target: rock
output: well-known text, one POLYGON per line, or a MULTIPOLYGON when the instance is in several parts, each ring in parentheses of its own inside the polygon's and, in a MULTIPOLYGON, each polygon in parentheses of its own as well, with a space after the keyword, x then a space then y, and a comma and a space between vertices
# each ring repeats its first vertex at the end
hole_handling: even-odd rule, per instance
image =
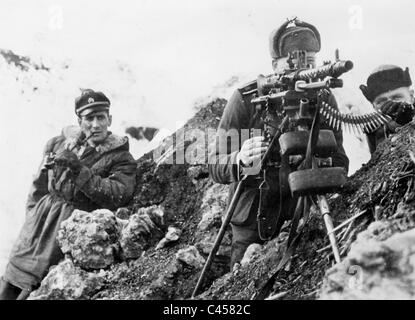
POLYGON ((76 266, 73 263, 70 259, 66 259, 56 266, 52 267, 47 276, 43 280, 39 288, 30 294, 27 300, 66 300, 89 299, 103 286, 105 278, 105 273, 102 272, 98 273, 87 272, 76 266))
POLYGON ((383 271, 386 269, 387 265, 386 259, 391 253, 385 245, 373 239, 365 241, 362 241, 354 243, 348 255, 351 265, 356 265, 368 269, 376 268, 379 271, 383 271))
POLYGON ((217 210, 216 211, 217 207, 210 210, 208 211, 203 213, 202 218, 197 227, 199 231, 206 231, 216 226, 216 227, 220 227, 221 223, 221 217, 222 211, 217 210))
POLYGON ((399 140, 399 136, 392 136, 391 139, 391 143, 394 143, 398 141, 399 140))
POLYGON ((154 205, 152 206, 143 208, 139 208, 136 213, 136 214, 141 215, 148 215, 149 218, 154 222, 156 226, 160 228, 164 226, 164 212, 161 206, 154 205))
POLYGON ((195 246, 191 246, 184 249, 180 249, 176 254, 176 259, 181 262, 187 265, 197 269, 202 269, 204 265, 205 261, 205 259, 201 256, 199 252, 195 246))
POLYGON ((404 252, 408 251, 408 253, 415 253, 415 229, 412 229, 402 233, 397 233, 390 237, 385 243, 392 251, 399 252, 404 252))
POLYGON ((165 236, 157 245, 155 249, 158 250, 165 247, 169 243, 177 241, 180 237, 181 233, 181 230, 177 228, 170 226, 168 227, 168 231, 165 236))
POLYGON ((187 173, 188 177, 192 180, 193 184, 196 184, 198 180, 204 179, 209 177, 209 173, 206 165, 195 165, 197 166, 192 166, 187 169, 187 173))
POLYGON ((247 248, 245 253, 241 261, 241 266, 247 265, 248 264, 259 255, 259 253, 262 247, 262 245, 255 243, 253 243, 247 248))
POLYGON ((320 299, 374 299, 378 300, 391 299, 415 299, 415 254, 415 229, 395 234, 386 238, 387 233, 384 229, 387 223, 375 222, 366 231, 359 235, 356 241, 352 246, 347 258, 339 264, 330 269, 326 274, 324 281, 320 299))
POLYGON ((118 208, 115 214, 115 216, 119 219, 124 220, 128 220, 131 215, 131 211, 127 208, 121 207, 123 208, 118 208))
POLYGON ((377 205, 376 207, 375 205, 374 212, 374 217, 375 221, 378 221, 380 218, 382 214, 383 210, 382 206, 377 205))
POLYGON ((183 271, 183 265, 176 260, 172 260, 165 268, 162 273, 158 274, 158 276, 147 288, 140 292, 139 299, 142 300, 171 300, 171 292, 175 290, 175 284, 177 280, 180 276, 183 271))
POLYGON ((109 281, 116 281, 120 279, 131 271, 126 261, 124 261, 124 262, 112 265, 107 271, 106 269, 106 279, 109 281))
MULTIPOLYGON (((399 272, 406 274, 412 274, 412 279, 415 279, 415 229, 414 229, 401 233, 396 233, 385 242, 385 245, 393 252, 396 259, 397 264, 391 267, 399 272)), ((415 287, 415 282, 412 286, 415 287)), ((415 298, 415 292, 414 295, 415 298)))
POLYGON ((124 229, 128 224, 128 220, 127 220, 116 218, 116 220, 120 228, 120 230, 124 229))
POLYGON ((372 239, 379 241, 382 241, 388 239, 393 234, 393 230, 391 228, 391 223, 387 221, 376 221, 372 223, 371 223, 366 230, 358 234, 357 239, 357 240, 362 242, 371 240, 372 239))
MULTIPOLYGON (((216 229, 206 234, 205 234, 203 238, 195 244, 195 245, 199 251, 206 255, 209 255, 211 251, 212 250, 217 237, 217 229, 216 229)), ((228 233, 225 233, 218 251, 216 255, 225 257, 230 258, 231 252, 231 235, 228 231, 228 233)))
POLYGON ((401 218, 406 216, 410 216, 414 211, 414 209, 413 205, 405 203, 404 201, 400 201, 397 206, 396 211, 393 216, 394 219, 401 218))
POLYGON ((238 273, 241 268, 241 264, 240 262, 236 262, 233 266, 232 271, 235 275, 238 273))
POLYGON ((222 217, 226 209, 228 193, 228 186, 218 184, 214 184, 206 190, 202 200, 201 211, 202 218, 198 225, 198 232, 204 232, 214 227, 221 227, 222 217))
POLYGON ((118 240, 120 232, 120 227, 117 222, 115 215, 111 211, 104 209, 92 211, 91 213, 75 209, 71 216, 61 224, 61 228, 58 233, 57 240, 61 248, 63 253, 68 254, 74 259, 74 263, 84 269, 98 269, 105 268, 114 263, 115 258, 119 250, 118 240))
POLYGON ((134 259, 140 257, 143 252, 149 245, 152 238, 158 237, 161 232, 158 226, 162 224, 163 220, 163 212, 158 206, 154 206, 147 208, 140 208, 137 213, 133 214, 130 218, 128 224, 122 229, 121 234, 120 243, 124 259, 134 259))

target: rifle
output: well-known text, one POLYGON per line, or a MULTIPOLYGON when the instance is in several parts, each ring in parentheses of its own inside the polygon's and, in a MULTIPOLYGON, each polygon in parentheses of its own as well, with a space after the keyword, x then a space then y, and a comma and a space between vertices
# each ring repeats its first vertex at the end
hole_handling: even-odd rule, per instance
MULTIPOLYGON (((289 68, 280 74, 260 75, 257 80, 257 88, 243 94, 254 96, 251 102, 262 117, 264 124, 264 137, 271 142, 261 161, 261 170, 264 178, 260 186, 260 199, 257 218, 260 237, 264 240, 270 240, 278 233, 284 220, 283 213, 288 210, 291 226, 286 252, 278 265, 274 274, 256 297, 256 299, 264 299, 273 285, 278 273, 289 261, 298 243, 305 225, 297 232, 300 220, 307 221, 311 204, 315 204, 323 217, 335 260, 340 263, 340 256, 335 235, 328 202, 325 195, 340 190, 346 182, 345 168, 332 166, 332 156, 337 150, 337 144, 333 131, 342 129, 359 130, 365 133, 372 132, 391 119, 377 111, 367 115, 355 116, 340 113, 330 102, 329 98, 331 94, 329 89, 343 87, 343 82, 339 77, 353 68, 353 64, 350 60, 343 61, 338 58, 338 50, 336 50, 336 62, 325 62, 321 67, 309 68, 301 63, 306 53, 302 51, 293 52, 289 58, 289 68), (273 212, 271 217, 264 212, 267 206, 267 199, 270 195, 266 185, 267 169, 279 167, 280 205, 277 213, 273 212), (301 163, 295 171, 291 170, 290 159, 301 159, 301 163), (321 130, 321 116, 326 119, 326 124, 331 130, 321 130), (283 119, 277 127, 275 124, 275 119, 283 119)), ((225 230, 231 219, 234 209, 247 177, 246 175, 240 182, 233 197, 212 250, 202 271, 192 296, 196 295, 202 284, 205 275, 210 266, 222 240, 225 230)))

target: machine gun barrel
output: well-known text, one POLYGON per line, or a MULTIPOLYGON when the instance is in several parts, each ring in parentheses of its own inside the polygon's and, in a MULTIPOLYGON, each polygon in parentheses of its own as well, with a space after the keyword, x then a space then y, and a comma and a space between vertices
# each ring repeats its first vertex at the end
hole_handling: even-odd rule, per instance
POLYGON ((336 78, 340 76, 344 73, 350 71, 353 67, 353 62, 349 60, 341 60, 331 63, 318 67, 311 69, 300 70, 300 71, 294 75, 294 80, 302 80, 307 81, 311 79, 317 79, 315 78, 323 79, 328 76, 336 78))
MULTIPOLYGON (((296 89, 296 82, 305 82, 309 85, 302 84, 300 85, 307 89, 312 89, 312 87, 319 88, 323 81, 329 81, 325 78, 331 78, 329 82, 327 82, 328 87, 332 88, 341 87, 342 83, 339 77, 353 68, 353 62, 349 60, 339 60, 333 63, 328 63, 318 67, 310 69, 294 70, 287 70, 285 74, 280 75, 276 74, 269 75, 267 76, 259 75, 257 79, 257 88, 244 94, 250 94, 254 92, 258 95, 255 102, 261 102, 258 100, 263 100, 268 97, 267 94, 274 89, 286 88, 287 86, 293 89, 296 89), (309 84, 310 80, 317 84, 313 85, 309 84)), ((270 98, 279 98, 274 96, 270 98)))
MULTIPOLYGON (((303 80, 299 80, 295 82, 295 90, 298 91, 314 90, 318 90, 326 88, 338 88, 343 86, 343 83, 341 79, 329 78, 331 79, 311 83, 307 83, 303 80)), ((269 100, 273 100, 275 101, 283 99, 286 95, 288 91, 283 91, 281 92, 273 93, 255 98, 251 100, 252 103, 257 104, 261 104, 265 103, 269 100)))

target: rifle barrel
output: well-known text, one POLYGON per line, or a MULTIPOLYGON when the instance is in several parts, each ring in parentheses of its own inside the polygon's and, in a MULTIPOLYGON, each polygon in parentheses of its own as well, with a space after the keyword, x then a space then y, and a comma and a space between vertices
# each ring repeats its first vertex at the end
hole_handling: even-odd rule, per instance
POLYGON ((295 80, 308 80, 318 78, 322 79, 328 76, 337 78, 344 73, 350 71, 353 67, 353 62, 349 60, 341 60, 333 63, 330 63, 316 68, 303 70, 299 71, 295 77, 295 80))

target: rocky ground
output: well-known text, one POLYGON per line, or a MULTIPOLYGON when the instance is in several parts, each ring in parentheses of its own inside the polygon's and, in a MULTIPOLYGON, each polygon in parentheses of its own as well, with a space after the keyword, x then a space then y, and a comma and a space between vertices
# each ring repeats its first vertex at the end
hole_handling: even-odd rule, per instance
MULTIPOLYGON (((39 289, 31 294, 30 299, 189 299, 217 234, 226 205, 227 187, 213 183, 209 178, 206 164, 202 164, 207 154, 194 147, 196 140, 207 146, 212 140, 195 131, 193 136, 183 136, 179 133, 165 142, 157 152, 148 154, 138 160, 138 183, 134 199, 129 206, 116 212, 102 211, 90 213, 78 212, 65 222, 58 239, 67 258, 57 266, 53 267, 39 289), (192 158, 192 163, 171 165, 171 158, 180 159, 183 152, 192 158)), ((313 210, 290 266, 280 273, 267 299, 376 299, 413 298, 415 290, 414 274, 415 260, 415 218, 414 160, 413 145, 415 124, 410 123, 380 146, 373 159, 350 178, 342 193, 328 196, 336 226, 347 219, 359 215, 337 232, 342 259, 341 264, 334 264, 322 217, 313 210)), ((228 270, 231 236, 228 230, 200 295, 195 299, 250 299, 256 295, 273 273, 284 252, 289 224, 278 237, 263 246, 254 246, 237 269, 228 270)), ((185 126, 187 132, 191 129, 216 129, 226 101, 218 99, 199 109, 196 115, 185 126)))

